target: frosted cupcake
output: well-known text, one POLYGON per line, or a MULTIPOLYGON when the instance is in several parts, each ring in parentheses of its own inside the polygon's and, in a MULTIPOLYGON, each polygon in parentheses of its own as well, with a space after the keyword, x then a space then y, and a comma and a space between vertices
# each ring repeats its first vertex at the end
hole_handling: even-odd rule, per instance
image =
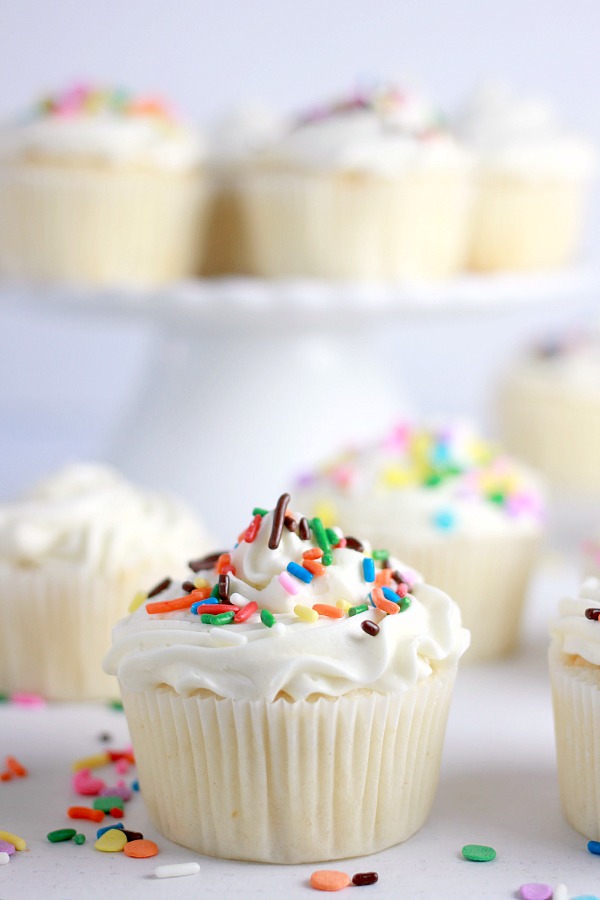
POLYGON ((34 692, 55 700, 74 700, 114 696, 118 693, 116 682, 102 671, 102 659, 109 646, 112 626, 124 615, 138 590, 149 591, 170 572, 185 572, 188 557, 207 544, 206 536, 194 515, 172 498, 133 487, 111 469, 98 465, 82 464, 66 467, 31 490, 22 500, 0 505, 0 693, 34 692))
POLYGON ((476 435, 468 426, 457 422, 446 427, 418 427, 402 422, 382 442, 346 453, 301 480, 296 494, 306 510, 329 521, 335 521, 352 534, 362 522, 361 533, 376 546, 386 548, 422 572, 427 581, 447 591, 460 606, 464 622, 471 632, 472 644, 468 660, 486 660, 502 656, 513 650, 517 642, 524 598, 542 532, 542 499, 537 479, 531 472, 476 435))
POLYGON ((136 756, 142 794, 153 822, 165 836, 202 854, 277 863, 297 863, 369 854, 406 839, 424 823, 434 796, 449 700, 458 660, 469 642, 456 605, 442 591, 424 584, 411 569, 364 543, 292 512, 284 493, 273 511, 258 509, 232 549, 189 563, 207 582, 194 592, 185 584, 165 591, 116 626, 105 669, 118 677, 136 756))
POLYGON ((427 101, 413 93, 387 89, 356 94, 352 99, 313 111, 249 165, 242 184, 245 222, 256 272, 265 277, 298 276, 339 279, 445 278, 463 267, 466 256, 467 219, 470 199, 468 154, 442 124, 439 115, 427 101))
POLYGON ((240 197, 240 182, 248 166, 256 155, 261 153, 282 135, 285 127, 283 120, 267 107, 261 104, 250 104, 233 112, 219 121, 210 134, 207 155, 207 171, 209 179, 208 222, 206 246, 201 274, 216 276, 237 274, 254 275, 253 262, 249 247, 249 236, 244 226, 240 197))
POLYGON ((590 839, 600 840, 600 738, 597 725, 600 713, 600 581, 596 578, 590 578, 584 582, 577 598, 564 600, 560 603, 558 619, 552 624, 549 657, 555 724, 558 771, 561 802, 565 816, 573 827, 590 839))
POLYGON ((470 268, 482 271, 548 269, 563 266, 573 261, 579 249, 584 211, 584 206, 595 165, 595 150, 589 141, 564 129, 547 103, 537 98, 515 95, 502 86, 487 86, 476 94, 459 122, 459 133, 478 155, 477 181, 468 264, 470 268))
POLYGON ((179 121, 165 102, 154 97, 136 97, 121 90, 104 90, 81 85, 44 99, 22 118, 5 124, 0 131, 0 274, 8 278, 98 284, 139 285, 159 283, 192 275, 199 267, 204 237, 205 178, 203 172, 204 147, 197 131, 179 121))
POLYGON ((595 333, 587 333, 551 339, 530 349, 514 362, 502 380, 498 394, 500 424, 503 438, 510 449, 540 469, 552 484, 580 493, 600 493, 600 470, 598 464, 600 456, 600 341, 595 333))

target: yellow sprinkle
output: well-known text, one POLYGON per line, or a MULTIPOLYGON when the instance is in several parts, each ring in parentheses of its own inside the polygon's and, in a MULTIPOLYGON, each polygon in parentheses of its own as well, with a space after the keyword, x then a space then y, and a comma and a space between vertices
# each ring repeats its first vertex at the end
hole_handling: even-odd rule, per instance
POLYGON ((314 513, 315 517, 320 518, 325 528, 332 527, 337 523, 337 513, 334 505, 325 501, 321 501, 315 506, 314 513))
POLYGON ((309 622, 314 622, 318 620, 319 616, 317 612, 311 608, 304 605, 296 605, 294 608, 294 612, 298 618, 304 621, 309 622))
POLYGON ((95 768, 110 764, 110 756, 106 753, 100 753, 88 757, 82 758, 72 763, 72 771, 78 771, 87 768, 95 768))
POLYGON ((7 842, 13 845, 17 851, 21 851, 25 850, 27 846, 26 841, 22 838, 16 835, 6 831, 0 831, 0 840, 7 842))
POLYGON ((134 596, 128 607, 128 612, 131 613, 135 612, 145 601, 147 598, 147 593, 142 591, 138 591, 134 596))
POLYGON ((385 486, 392 488, 397 487, 404 487, 410 484, 414 481, 414 476, 412 472, 405 467, 398 465, 390 465, 385 468, 381 475, 382 480, 385 486))
POLYGON ((347 601, 343 599, 340 599, 336 601, 336 607, 345 611, 346 611, 350 608, 352 604, 347 601))
POLYGON ((205 588, 210 586, 210 583, 204 578, 199 576, 194 579, 194 585, 196 589, 200 589, 205 588))

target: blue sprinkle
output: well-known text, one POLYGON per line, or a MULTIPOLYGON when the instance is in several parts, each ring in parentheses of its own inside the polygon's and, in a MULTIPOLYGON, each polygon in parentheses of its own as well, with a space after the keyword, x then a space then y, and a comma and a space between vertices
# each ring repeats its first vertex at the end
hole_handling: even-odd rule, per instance
POLYGON ((203 600, 194 602, 190 608, 190 612, 197 615, 199 614, 198 611, 199 607, 206 605, 214 605, 215 601, 215 598, 211 596, 210 598, 203 600))
POLYGON ((104 833, 105 833, 113 829, 117 829, 124 830, 124 825, 120 821, 119 823, 106 826, 98 829, 96 836, 98 840, 104 833))
POLYGON ((396 593, 394 590, 386 586, 382 586, 381 589, 386 599, 399 604, 401 598, 396 593))
POLYGON ((572 900, 599 900, 599 898, 595 895, 578 895, 577 897, 573 897, 572 900))
POLYGON ((136 777, 136 780, 131 782, 131 790, 134 791, 139 791, 140 787, 140 784, 136 777))
POLYGON ((287 571, 294 576, 307 584, 311 582, 313 578, 313 574, 302 566, 295 562, 292 561, 287 564, 287 571))
POLYGON ((375 581, 375 564, 372 558, 367 557, 363 559, 363 573, 365 581, 371 583, 375 581))
POLYGON ((587 845, 588 851, 593 854, 600 855, 600 842, 590 840, 587 845))
POLYGON ((448 445, 440 442, 436 444, 431 455, 431 461, 436 466, 448 465, 450 458, 450 449, 448 445))
POLYGON ((447 531, 452 529, 456 523, 456 519, 454 513, 450 510, 441 510, 434 514, 432 520, 434 525, 441 530, 447 531))

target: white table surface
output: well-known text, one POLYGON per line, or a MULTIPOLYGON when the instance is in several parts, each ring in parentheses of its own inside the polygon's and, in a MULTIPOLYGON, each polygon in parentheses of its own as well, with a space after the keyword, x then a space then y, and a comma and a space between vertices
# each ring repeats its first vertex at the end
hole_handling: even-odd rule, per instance
MULTIPOLYGON (((514 658, 491 666, 463 666, 458 679, 449 722, 440 785, 433 810, 424 828, 408 842, 371 857, 344 861, 333 866, 349 873, 377 870, 379 884, 364 888, 365 896, 405 900, 514 898, 523 882, 565 883, 571 897, 587 893, 600 895, 600 858, 587 852, 586 841, 563 820, 558 800, 552 718, 545 656, 547 621, 563 592, 573 590, 578 580, 575 566, 548 555, 533 586, 524 625, 524 644, 514 658), (465 843, 491 844, 497 851, 497 860, 481 865, 462 860, 461 849, 465 843)), ((203 896, 258 898, 317 896, 308 885, 309 874, 321 865, 273 866, 203 858, 162 838, 149 823, 139 793, 126 806, 126 826, 158 842, 160 854, 143 861, 96 851, 93 846, 97 824, 76 823, 88 839, 85 845, 48 843, 46 832, 74 824, 65 816, 68 805, 86 802, 71 791, 71 761, 107 747, 98 738, 105 731, 115 738, 108 746, 123 748, 128 739, 125 715, 102 704, 49 705, 37 711, 6 703, 0 705, 0 753, 16 755, 29 769, 29 777, 0 784, 0 828, 24 836, 29 847, 0 869, 0 900, 88 900, 141 896, 162 900, 203 896), (156 865, 194 860, 201 862, 200 874, 184 878, 159 880, 153 874, 156 865)))

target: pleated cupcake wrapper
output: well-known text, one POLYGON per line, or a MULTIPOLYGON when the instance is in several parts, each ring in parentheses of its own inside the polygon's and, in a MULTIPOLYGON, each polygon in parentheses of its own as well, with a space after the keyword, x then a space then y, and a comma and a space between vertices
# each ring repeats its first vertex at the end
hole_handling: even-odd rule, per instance
POLYGON ((553 483, 576 491, 600 493, 600 400, 590 394, 567 389, 556 390, 554 381, 544 388, 528 384, 528 379, 515 377, 505 383, 500 396, 500 415, 505 443, 515 453, 541 470, 553 483))
POLYGON ((506 173, 481 175, 475 195, 469 258, 469 268, 482 271, 543 269, 563 266, 571 262, 580 239, 583 214, 584 183, 573 178, 543 177, 520 178, 506 173))
POLYGON ((348 279, 390 279, 420 277, 443 278, 461 269, 465 261, 470 191, 465 176, 459 172, 419 172, 389 179, 367 175, 317 174, 273 170, 247 172, 240 190, 242 212, 250 244, 249 251, 253 268, 259 275, 270 277, 296 276, 348 279))
POLYGON ((315 862, 372 853, 407 839, 420 828, 429 813, 437 784, 443 740, 455 670, 434 673, 404 693, 385 696, 361 690, 335 699, 291 702, 281 699, 272 702, 218 699, 212 696, 181 697, 168 687, 136 693, 120 687, 136 756, 143 799, 154 824, 167 838, 205 855, 277 863, 315 862))
POLYGON ((425 581, 446 591, 460 607, 463 623, 471 632, 471 644, 464 658, 465 662, 483 661, 501 657, 511 652, 517 645, 526 591, 539 548, 539 535, 516 535, 511 537, 450 539, 442 537, 437 541, 425 542, 404 537, 400 540, 396 537, 382 535, 375 545, 384 546, 424 575, 425 581))
POLYGON ((596 667, 579 666, 566 664, 557 650, 552 646, 549 657, 555 725, 559 784, 561 802, 565 816, 573 827, 590 839, 600 840, 600 670, 596 667))
POLYGON ((156 568, 136 566, 110 576, 102 576, 91 571, 78 571, 78 567, 49 563, 39 568, 25 568, 0 562, 0 693, 27 692, 38 693, 51 700, 79 700, 118 697, 118 684, 115 678, 104 673, 101 661, 111 645, 112 628, 126 613, 132 598, 141 585, 151 585, 164 575, 165 559, 157 559, 156 568))
POLYGON ((184 174, 105 166, 0 165, 0 270, 3 276, 18 279, 45 280, 59 279, 75 283, 110 284, 141 286, 190 276, 198 271, 204 242, 206 191, 204 176, 196 173, 184 174))

